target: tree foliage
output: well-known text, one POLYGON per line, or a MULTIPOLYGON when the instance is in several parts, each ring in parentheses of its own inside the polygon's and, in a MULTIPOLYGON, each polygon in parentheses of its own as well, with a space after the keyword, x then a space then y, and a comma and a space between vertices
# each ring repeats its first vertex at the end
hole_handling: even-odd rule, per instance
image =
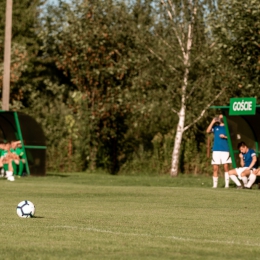
MULTIPOLYGON (((142 98, 140 94, 145 86, 138 85, 138 80, 142 71, 142 57, 143 47, 139 45, 138 36, 143 30, 139 29, 145 25, 140 23, 142 9, 129 10, 125 4, 112 1, 99 1, 93 2, 89 1, 76 2, 72 5, 60 2, 58 9, 50 7, 48 11, 49 15, 45 21, 45 30, 41 32, 40 36, 44 44, 43 48, 45 56, 53 59, 57 70, 61 72, 63 80, 58 83, 65 83, 66 92, 64 96, 66 103, 75 122, 75 138, 80 138, 81 142, 85 147, 82 155, 85 160, 84 167, 88 166, 93 169, 103 164, 114 173, 119 169, 120 158, 124 158, 123 149, 125 139, 124 137, 129 127, 126 122, 130 115, 136 110, 142 107, 142 98), (87 123, 85 130, 80 129, 79 123, 83 120, 87 123)), ((146 19, 149 19, 149 14, 146 14, 146 19)))
POLYGON ((258 96, 257 88, 259 87, 260 79, 260 23, 259 19, 260 13, 260 6, 259 1, 252 0, 244 2, 242 1, 233 0, 229 1, 218 1, 218 7, 215 14, 211 16, 212 34, 214 40, 216 44, 216 48, 221 51, 220 53, 225 57, 227 62, 231 64, 234 74, 235 83, 230 94, 232 95, 258 96))

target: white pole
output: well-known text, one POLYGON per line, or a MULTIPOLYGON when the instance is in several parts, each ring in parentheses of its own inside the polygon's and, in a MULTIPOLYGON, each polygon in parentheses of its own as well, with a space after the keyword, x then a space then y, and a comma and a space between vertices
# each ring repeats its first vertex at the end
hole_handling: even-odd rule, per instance
POLYGON ((10 76, 11 56, 11 46, 12 26, 12 10, 13 0, 6 0, 6 14, 5 35, 5 39, 4 60, 4 72, 3 79, 2 100, 2 110, 8 111, 9 109, 10 89, 10 76))

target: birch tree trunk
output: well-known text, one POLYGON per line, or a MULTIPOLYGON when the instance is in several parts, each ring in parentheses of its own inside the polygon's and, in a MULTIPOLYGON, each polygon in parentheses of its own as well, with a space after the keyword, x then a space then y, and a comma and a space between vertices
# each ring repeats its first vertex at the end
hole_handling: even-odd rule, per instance
MULTIPOLYGON (((178 172, 178 168, 180 153, 181 144, 184 131, 185 120, 186 112, 186 97, 185 93, 186 93, 189 71, 188 66, 185 70, 185 72, 182 89, 182 93, 181 108, 178 114, 179 115, 179 119, 177 127, 177 129, 175 137, 174 146, 172 154, 171 172, 171 176, 173 177, 177 176, 178 172)), ((187 62, 189 62, 189 58, 188 57, 187 62)))
MULTIPOLYGON (((182 28, 179 28, 179 31, 175 26, 173 29, 178 40, 182 53, 182 58, 185 70, 183 77, 183 81, 181 91, 181 106, 179 112, 177 113, 179 117, 177 128, 174 145, 172 156, 171 171, 170 173, 172 177, 177 176, 178 172, 178 168, 182 138, 185 130, 186 105, 187 91, 187 87, 189 78, 190 56, 192 46, 193 42, 193 27, 197 12, 197 1, 188 0, 188 4, 191 14, 190 21, 186 21, 188 26, 183 26, 188 28, 186 37, 183 36, 185 32, 182 31, 182 28), (186 43, 185 41, 186 38, 186 43)), ((168 10, 169 19, 173 19, 172 13, 174 16, 174 7, 170 0, 168 1, 172 11, 168 10)))

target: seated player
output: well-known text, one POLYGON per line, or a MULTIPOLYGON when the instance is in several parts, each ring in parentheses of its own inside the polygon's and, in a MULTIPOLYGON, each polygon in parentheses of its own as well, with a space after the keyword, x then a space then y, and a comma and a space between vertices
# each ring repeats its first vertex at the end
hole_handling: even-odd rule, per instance
POLYGON ((254 171, 257 167, 257 160, 256 153, 253 149, 249 148, 248 147, 245 143, 246 142, 240 142, 238 145, 238 149, 240 152, 239 156, 240 160, 240 163, 241 167, 233 169, 228 172, 229 174, 230 179, 234 181, 237 186, 238 190, 243 188, 240 182, 237 178, 238 177, 243 182, 244 186, 244 188, 248 188, 248 186, 253 184, 255 182, 256 176, 251 172, 254 171), (249 180, 248 178, 249 175, 249 180))
POLYGON ((12 152, 12 147, 19 145, 20 141, 15 141, 13 144, 11 143, 2 144, 0 145, 1 153, 0 165, 4 170, 5 171, 7 180, 11 181, 15 181, 14 174, 13 175, 15 168, 13 167, 17 164, 19 164, 20 159, 18 155, 12 152))
POLYGON ((6 143, 0 143, 0 163, 1 173, 1 177, 4 177, 5 175, 5 171, 4 164, 3 160, 4 162, 4 156, 6 153, 6 143))
POLYGON ((0 177, 4 177, 5 172, 3 166, 3 160, 2 153, 3 151, 0 147, 0 170, 1 168, 0 173, 0 177))
POLYGON ((21 177, 23 173, 25 160, 24 159, 23 157, 24 155, 23 149, 21 147, 21 141, 15 141, 11 142, 11 147, 10 151, 18 156, 19 157, 15 160, 13 160, 12 167, 13 165, 14 175, 18 175, 18 177, 21 177))
POLYGON ((12 181, 14 181, 13 171, 12 164, 12 155, 10 151, 11 145, 10 143, 7 143, 3 145, 2 152, 1 156, 2 158, 3 167, 5 171, 7 180, 12 181))

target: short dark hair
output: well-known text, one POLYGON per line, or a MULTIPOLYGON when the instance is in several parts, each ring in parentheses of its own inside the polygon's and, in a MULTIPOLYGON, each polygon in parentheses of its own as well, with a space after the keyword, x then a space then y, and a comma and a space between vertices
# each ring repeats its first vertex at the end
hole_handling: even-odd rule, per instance
POLYGON ((246 146, 247 147, 246 143, 242 141, 243 142, 238 143, 237 147, 239 150, 241 146, 242 147, 246 146))

